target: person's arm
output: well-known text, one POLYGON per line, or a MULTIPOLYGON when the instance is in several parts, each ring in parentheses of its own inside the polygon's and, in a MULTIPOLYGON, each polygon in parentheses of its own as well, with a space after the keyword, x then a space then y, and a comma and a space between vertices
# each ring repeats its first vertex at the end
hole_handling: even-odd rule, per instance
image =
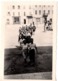
POLYGON ((37 55, 38 54, 38 50, 36 46, 35 47, 37 55))

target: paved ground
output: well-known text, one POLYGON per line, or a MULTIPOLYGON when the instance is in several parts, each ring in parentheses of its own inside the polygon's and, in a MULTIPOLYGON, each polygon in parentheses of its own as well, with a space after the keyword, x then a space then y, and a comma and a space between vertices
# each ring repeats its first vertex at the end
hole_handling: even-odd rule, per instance
MULTIPOLYGON (((40 24, 38 25, 40 26, 36 26, 36 30, 33 36, 35 44, 38 46, 52 46, 52 42, 53 40, 52 38, 53 36, 52 37, 53 33, 52 31, 45 31, 44 33, 44 26, 40 24)), ((5 40, 6 38, 5 43, 5 48, 15 48, 17 44, 18 45, 19 45, 18 40, 19 28, 21 28, 15 25, 15 26, 10 25, 9 28, 7 25, 6 30, 6 35, 4 36, 6 36, 5 40)))
POLYGON ((33 36, 35 44, 37 45, 35 46, 52 46, 53 36, 53 32, 51 31, 47 31, 47 29, 44 33, 44 27, 40 25, 36 28, 36 30, 33 36))
POLYGON ((8 51, 6 50, 5 55, 5 59, 4 63, 5 61, 4 68, 4 74, 6 75, 19 74, 33 73, 38 72, 51 72, 52 70, 52 47, 38 47, 38 54, 35 55, 35 58, 36 62, 35 66, 29 66, 29 64, 26 68, 24 65, 24 60, 22 55, 18 53, 20 53, 21 52, 17 49, 9 49, 8 51))
POLYGON ((10 75, 5 75, 5 77, 3 78, 8 79, 33 79, 36 80, 34 79, 38 80, 36 79, 43 80, 51 80, 52 78, 52 72, 40 72, 42 73, 38 72, 40 73, 35 73, 23 74, 10 75))

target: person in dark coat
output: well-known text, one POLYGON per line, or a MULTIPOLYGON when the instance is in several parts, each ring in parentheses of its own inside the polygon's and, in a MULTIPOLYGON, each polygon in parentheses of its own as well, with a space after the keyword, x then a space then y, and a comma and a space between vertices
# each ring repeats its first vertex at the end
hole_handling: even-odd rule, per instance
POLYGON ((43 14, 44 24, 44 32, 46 28, 45 27, 47 23, 47 20, 48 14, 45 13, 45 10, 43 14))
POLYGON ((29 64, 33 66, 34 64, 35 66, 35 47, 33 43, 33 39, 31 39, 31 42, 28 47, 29 50, 28 55, 30 60, 29 64))

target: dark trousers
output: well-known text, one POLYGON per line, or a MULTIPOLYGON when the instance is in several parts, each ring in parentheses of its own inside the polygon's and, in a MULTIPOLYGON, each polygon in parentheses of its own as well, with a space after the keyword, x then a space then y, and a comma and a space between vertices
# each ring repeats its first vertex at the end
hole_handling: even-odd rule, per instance
POLYGON ((36 50, 32 49, 29 51, 29 55, 30 61, 31 63, 35 63, 35 51, 36 50))

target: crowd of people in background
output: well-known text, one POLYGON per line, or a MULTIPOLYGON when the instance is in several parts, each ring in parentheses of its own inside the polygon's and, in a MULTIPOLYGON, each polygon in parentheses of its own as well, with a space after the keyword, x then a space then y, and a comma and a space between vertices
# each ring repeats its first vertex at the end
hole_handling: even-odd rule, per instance
POLYGON ((46 12, 44 10, 43 16, 42 16, 44 20, 44 31, 47 30, 52 30, 52 19, 51 17, 48 21, 47 17, 48 19, 48 13, 44 13, 46 12))

